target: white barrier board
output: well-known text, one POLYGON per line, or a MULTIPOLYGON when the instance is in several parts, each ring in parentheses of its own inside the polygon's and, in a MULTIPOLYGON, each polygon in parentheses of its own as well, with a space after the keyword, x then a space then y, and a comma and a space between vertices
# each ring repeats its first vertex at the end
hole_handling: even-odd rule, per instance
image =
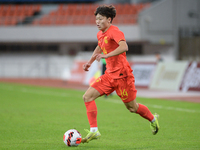
POLYGON ((152 82, 150 86, 150 90, 151 89, 165 90, 178 91, 182 80, 185 72, 187 68, 188 64, 188 62, 184 61, 178 61, 174 62, 163 62, 159 63, 156 69, 152 82))

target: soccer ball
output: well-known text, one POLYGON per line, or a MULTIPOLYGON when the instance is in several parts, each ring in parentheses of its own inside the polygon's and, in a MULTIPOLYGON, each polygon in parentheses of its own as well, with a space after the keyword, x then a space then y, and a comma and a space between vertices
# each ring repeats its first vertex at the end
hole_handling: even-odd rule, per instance
POLYGON ((82 137, 80 133, 78 133, 80 132, 74 129, 69 129, 71 130, 66 131, 63 137, 63 140, 66 145, 70 147, 73 146, 77 146, 81 143, 82 137))

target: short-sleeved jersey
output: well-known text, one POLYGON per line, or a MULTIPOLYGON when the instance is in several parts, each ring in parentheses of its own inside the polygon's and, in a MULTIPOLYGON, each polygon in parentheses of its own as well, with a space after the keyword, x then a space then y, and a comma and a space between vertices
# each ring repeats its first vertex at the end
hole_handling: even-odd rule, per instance
MULTIPOLYGON (((107 54, 115 50, 119 45, 118 43, 121 41, 125 41, 125 38, 123 32, 118 29, 118 27, 111 25, 107 31, 103 33, 104 32, 100 31, 97 34, 98 44, 99 46, 102 50, 104 54, 107 54)), ((126 77, 132 74, 132 70, 126 58, 126 54, 124 51, 124 53, 114 56, 110 57, 106 59, 106 71, 105 73, 110 75, 113 79, 116 79, 126 77)))

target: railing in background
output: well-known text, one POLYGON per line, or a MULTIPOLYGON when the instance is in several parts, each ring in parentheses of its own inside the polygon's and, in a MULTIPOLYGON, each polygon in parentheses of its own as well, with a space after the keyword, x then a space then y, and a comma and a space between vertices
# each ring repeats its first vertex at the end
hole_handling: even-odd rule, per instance
MULTIPOLYGON (((94 13, 98 5, 94 4, 60 4, 56 10, 52 10, 47 14, 40 14, 42 9, 42 5, 38 4, 39 5, 24 4, 22 5, 19 4, 15 5, 0 5, 0 25, 4 26, 27 25, 47 25, 45 26, 53 25, 73 25, 71 24, 80 25, 94 25, 95 23, 95 18, 94 13), (42 15, 39 17, 34 17, 38 15, 42 15)), ((113 24, 136 24, 137 22, 137 17, 140 11, 150 6, 150 5, 151 4, 148 3, 144 4, 119 4, 113 5, 116 7, 117 15, 113 22, 113 24)))

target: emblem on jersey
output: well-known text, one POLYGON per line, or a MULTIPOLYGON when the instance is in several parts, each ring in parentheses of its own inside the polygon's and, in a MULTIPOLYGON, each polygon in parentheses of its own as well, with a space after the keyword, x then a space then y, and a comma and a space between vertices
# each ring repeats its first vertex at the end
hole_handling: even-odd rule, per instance
POLYGON ((107 45, 108 42, 107 37, 108 36, 104 37, 104 41, 107 45))
POLYGON ((107 54, 107 49, 106 51, 105 47, 103 47, 102 50, 104 54, 107 54))

